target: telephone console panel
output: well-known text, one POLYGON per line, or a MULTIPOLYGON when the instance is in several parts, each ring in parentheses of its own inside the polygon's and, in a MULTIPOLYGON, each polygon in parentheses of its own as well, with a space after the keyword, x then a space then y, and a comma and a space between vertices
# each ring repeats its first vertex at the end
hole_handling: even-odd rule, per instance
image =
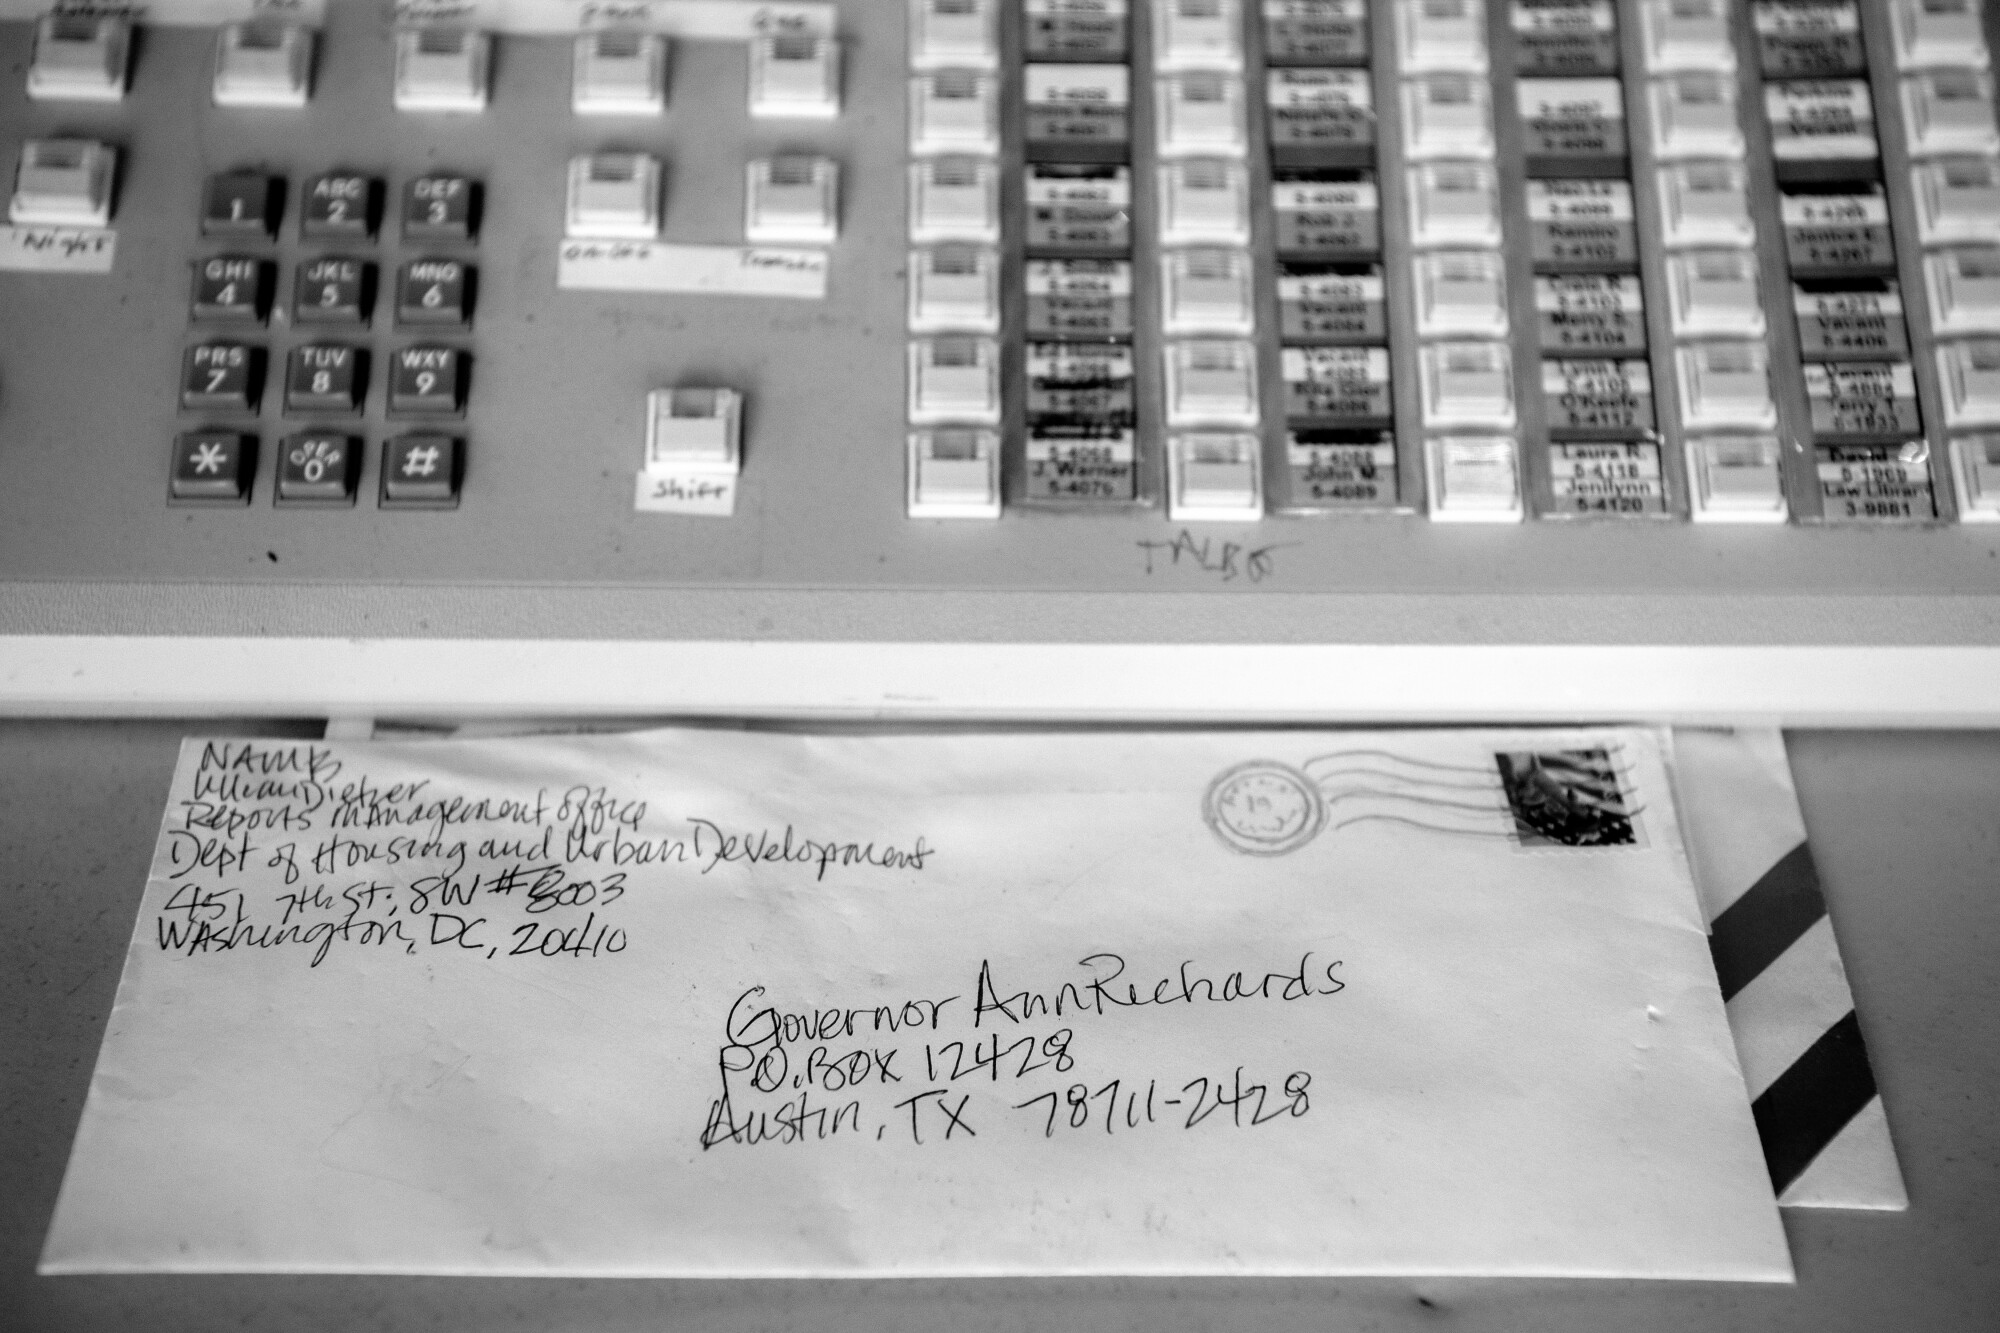
POLYGON ((686 0, 281 5, 224 0, 62 7, 0 2, 0 150, 12 171, 0 279, 0 564, 11 584, 8 632, 253 634, 270 595, 322 585, 379 592, 381 613, 330 612, 326 633, 405 638, 482 632, 456 605, 510 598, 523 636, 577 588, 629 602, 643 636, 755 637, 714 609, 736 592, 803 613, 819 597, 865 593, 864 610, 819 637, 909 640, 979 604, 977 639, 1225 640, 1992 646, 2000 642, 2000 155, 1993 91, 1996 7, 1965 0, 947 0, 845 5, 686 0), (1275 593, 1250 619, 1224 607, 1275 593))

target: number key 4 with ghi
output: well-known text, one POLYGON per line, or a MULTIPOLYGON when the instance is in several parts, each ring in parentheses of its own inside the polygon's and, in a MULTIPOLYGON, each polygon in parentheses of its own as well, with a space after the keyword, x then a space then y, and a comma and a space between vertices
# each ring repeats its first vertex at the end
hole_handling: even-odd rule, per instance
POLYGON ((248 256, 218 256, 195 261, 191 316, 198 321, 229 322, 262 322, 269 313, 272 264, 248 256))

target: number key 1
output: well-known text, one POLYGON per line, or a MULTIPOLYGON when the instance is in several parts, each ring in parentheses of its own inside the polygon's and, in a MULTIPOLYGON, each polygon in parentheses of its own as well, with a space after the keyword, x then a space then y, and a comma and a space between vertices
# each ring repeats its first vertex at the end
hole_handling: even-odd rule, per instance
POLYGON ((202 231, 204 235, 245 239, 266 239, 275 235, 284 200, 284 184, 281 178, 254 171, 233 171, 211 176, 206 183, 203 200, 202 231))

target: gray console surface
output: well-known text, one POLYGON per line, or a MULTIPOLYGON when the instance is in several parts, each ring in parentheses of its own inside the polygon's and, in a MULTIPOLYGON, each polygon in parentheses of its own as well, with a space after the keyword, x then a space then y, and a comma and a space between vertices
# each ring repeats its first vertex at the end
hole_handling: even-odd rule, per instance
MULTIPOLYGON (((847 105, 831 123, 751 121, 741 43, 677 42, 665 118, 597 123, 570 115, 568 40, 512 35, 499 39, 492 107, 476 117, 418 116, 390 109, 391 29, 374 5, 330 5, 312 104, 302 111, 223 110, 207 104, 212 30, 143 24, 130 96, 112 107, 27 101, 28 24, 0 23, 0 150, 52 133, 96 136, 121 147, 117 267, 107 277, 0 275, 0 635, 78 635, 90 661, 113 635, 430 640, 461 638, 1023 643, 1722 644, 2000 646, 2000 526, 1731 528, 1676 522, 1548 522, 1470 529, 1411 516, 1288 518, 1186 529, 1156 510, 1090 515, 1009 510, 998 522, 913 521, 904 515, 903 8, 892 3, 843 6, 847 105), (354 509, 274 508, 268 462, 243 508, 178 508, 167 505, 168 450, 175 433, 203 423, 175 406, 181 353, 202 335, 188 320, 189 264, 232 247, 198 235, 198 197, 208 174, 246 166, 285 176, 292 194, 276 244, 281 312, 295 261, 326 249, 298 240, 296 188, 311 174, 342 166, 400 184, 421 170, 456 170, 486 182, 474 326, 460 341, 473 352, 463 503, 453 512, 394 512, 376 507, 372 457, 354 509), (844 164, 842 224, 826 301, 557 291, 565 162, 574 154, 609 147, 652 150, 668 161, 666 236, 718 242, 739 237, 743 161, 773 150, 822 151, 844 164), (633 512, 645 392, 673 383, 728 383, 747 394, 746 463, 736 517, 698 520, 633 512)), ((384 419, 379 381, 387 351, 410 341, 379 317, 368 335, 379 380, 357 429, 371 452, 402 424, 384 419)), ((420 253, 389 226, 358 253, 384 270, 420 253)), ((271 348, 273 381, 302 333, 279 318, 256 338, 271 348)), ((273 387, 259 422, 267 453, 294 423, 279 414, 273 387)), ((1617 712, 1618 691, 1601 682, 1591 710, 1617 712)))

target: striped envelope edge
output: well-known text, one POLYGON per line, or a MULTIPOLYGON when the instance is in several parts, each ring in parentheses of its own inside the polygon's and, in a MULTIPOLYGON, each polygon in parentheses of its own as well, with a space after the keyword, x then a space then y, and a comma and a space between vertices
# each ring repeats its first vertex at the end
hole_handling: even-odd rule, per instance
POLYGON ((1779 1202, 1785 1207, 1906 1210, 1908 1199, 1805 831, 1780 732, 1776 729, 1674 730, 1674 775, 1695 882, 1711 927, 1711 947, 1753 1112, 1779 1202))

